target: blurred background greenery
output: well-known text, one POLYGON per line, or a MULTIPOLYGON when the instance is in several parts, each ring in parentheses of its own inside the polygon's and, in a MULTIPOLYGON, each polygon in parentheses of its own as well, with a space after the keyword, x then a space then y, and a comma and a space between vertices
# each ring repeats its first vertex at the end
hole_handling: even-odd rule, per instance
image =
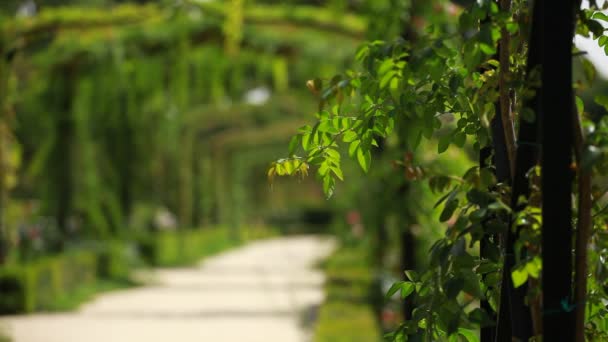
MULTIPOLYGON (((328 276, 326 303, 322 306, 315 332, 316 341, 371 341, 400 320, 398 303, 385 303, 381 294, 403 270, 401 231, 414 225, 416 268, 423 268, 428 243, 441 234, 433 208, 436 198, 425 184, 408 182, 390 162, 404 159, 394 142, 388 140, 371 175, 362 178, 357 166, 344 160, 349 181, 338 185, 334 198, 327 201, 313 176, 301 180, 277 179, 269 186, 265 175, 270 161, 283 154, 295 129, 313 118, 317 100, 305 87, 306 81, 315 77, 328 78, 351 67, 357 46, 364 41, 398 36, 403 31, 408 0, 242 0, 220 1, 169 0, 148 1, 90 0, 3 0, 0 4, 0 278, 0 314, 72 308, 98 291, 133 285, 132 270, 137 267, 184 265, 221 250, 253 239, 272 235, 305 232, 331 233, 338 236, 343 246, 321 266, 328 276)), ((429 143, 417 153, 428 166, 460 174, 472 164, 473 153, 450 151, 440 160, 434 160, 436 146, 429 143)), ((449 15, 456 5, 447 1, 437 1, 427 9, 429 15, 449 15)), ((594 91, 606 90, 605 82, 594 91)))

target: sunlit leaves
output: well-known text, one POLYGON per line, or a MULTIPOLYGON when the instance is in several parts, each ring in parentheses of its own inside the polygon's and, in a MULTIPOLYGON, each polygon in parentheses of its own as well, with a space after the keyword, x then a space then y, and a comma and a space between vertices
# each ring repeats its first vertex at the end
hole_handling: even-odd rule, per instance
POLYGON ((360 146, 356 151, 356 157, 358 162, 360 166, 364 172, 368 172, 371 162, 371 152, 368 150, 363 150, 360 146))
POLYGON ((528 261, 517 267, 512 271, 511 276, 513 282, 513 286, 516 288, 521 286, 526 283, 529 277, 536 279, 538 279, 542 268, 542 264, 541 260, 539 256, 535 256, 528 261))
POLYGON ((399 291, 400 291, 400 295, 401 299, 405 299, 411 295, 415 290, 415 283, 414 283, 410 281, 400 281, 395 283, 394 283, 388 291, 386 295, 386 299, 390 299, 393 296, 399 291))
POLYGON ((294 176, 298 175, 304 177, 308 175, 308 171, 309 167, 308 163, 298 158, 292 159, 282 159, 272 163, 270 167, 267 172, 267 175, 270 182, 272 182, 275 176, 294 176))
MULTIPOLYGON (((340 164, 340 152, 352 158, 365 173, 372 168, 372 151, 380 140, 390 136, 397 128, 400 153, 405 155, 418 147, 423 139, 435 140, 438 153, 460 149, 477 151, 492 144, 491 123, 498 113, 500 65, 495 56, 502 31, 512 35, 512 45, 520 44, 528 23, 512 13, 530 14, 522 2, 514 2, 514 13, 501 11, 494 1, 477 1, 461 13, 458 26, 445 31, 437 25, 431 25, 415 44, 400 39, 393 41, 376 41, 363 45, 355 54, 362 70, 332 78, 321 91, 312 80, 307 86, 313 93, 319 90, 321 107, 315 124, 300 131, 300 144, 290 143, 290 154, 294 153, 292 146, 301 146, 305 154, 304 160, 316 168, 326 194, 333 193, 336 180, 343 180, 340 164)), ((486 299, 497 303, 497 289, 501 276, 499 265, 501 252, 495 239, 481 261, 476 255, 479 242, 512 229, 520 231, 515 254, 524 255, 529 259, 519 260, 511 278, 518 286, 531 277, 538 278, 540 270, 538 252, 529 246, 539 246, 541 216, 537 189, 531 189, 532 195, 521 204, 527 208, 516 213, 510 207, 510 190, 508 182, 498 182, 493 171, 492 158, 488 158, 489 168, 472 168, 463 175, 441 175, 428 168, 403 160, 393 161, 393 165, 403 169, 404 181, 428 180, 430 189, 441 197, 435 207, 439 220, 447 227, 445 235, 431 247, 429 269, 416 276, 394 284, 386 295, 390 297, 400 292, 403 298, 415 297, 418 308, 395 336, 405 339, 408 334, 431 332, 430 340, 475 340, 476 336, 458 328, 484 326, 492 323, 485 311, 464 309, 461 303, 486 299)), ((532 122, 537 119, 533 109, 522 106, 538 82, 535 71, 526 72, 526 49, 511 52, 508 66, 512 74, 506 81, 515 94, 514 113, 518 119, 532 122)), ((583 159, 594 168, 605 164, 604 151, 608 149, 608 140, 589 132, 583 159)), ((594 35, 601 47, 608 44, 600 23, 605 17, 588 10, 580 20, 579 31, 594 35)), ((595 78, 595 68, 584 60, 583 67, 587 81, 591 83, 595 78)), ((608 120, 593 129, 608 132, 608 120)), ((608 108, 608 100, 598 96, 597 103, 608 108)), ((534 187, 538 176, 532 172, 530 182, 534 187)), ((579 112, 585 111, 579 98, 577 104, 579 112)))
POLYGON ((591 18, 594 19, 601 20, 608 23, 608 15, 602 12, 600 12, 598 11, 593 14, 591 18))

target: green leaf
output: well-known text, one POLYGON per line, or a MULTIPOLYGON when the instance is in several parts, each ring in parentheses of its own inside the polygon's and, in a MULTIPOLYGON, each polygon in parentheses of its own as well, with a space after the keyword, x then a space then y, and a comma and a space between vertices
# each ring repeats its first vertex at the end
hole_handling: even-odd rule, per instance
POLYGON ((392 58, 391 58, 383 61, 377 70, 378 74, 378 75, 382 76, 389 72, 394 66, 394 62, 392 58))
POLYGON ((343 136, 343 142, 348 143, 353 141, 357 139, 358 137, 357 133, 353 131, 346 131, 343 136))
POLYGON ((453 143, 458 147, 462 148, 464 145, 466 141, 466 134, 462 132, 456 132, 453 137, 453 143))
MULTIPOLYGON (((596 69, 594 65, 587 59, 586 58, 582 58, 581 60, 585 77, 586 81, 590 84, 591 84, 595 81, 596 75, 596 69)), ((608 41, 608 36, 603 36, 599 39, 606 38, 608 41)))
POLYGON ((416 271, 412 270, 407 270, 403 272, 405 273, 405 274, 408 279, 413 282, 417 282, 420 278, 419 279, 419 275, 416 271))
POLYGON ((506 28, 508 32, 512 35, 515 35, 519 30, 519 26, 517 23, 513 22, 510 22, 506 24, 506 28))
POLYGON ((608 22, 608 15, 602 12, 598 12, 600 11, 596 12, 595 12, 591 18, 593 19, 597 19, 602 20, 608 22))
POLYGON ((331 119, 324 119, 319 122, 319 124, 318 129, 317 127, 318 132, 324 132, 332 134, 336 134, 340 131, 334 127, 331 119))
POLYGON ((608 111, 608 95, 597 95, 594 100, 595 100, 596 103, 602 106, 608 111))
POLYGON ((518 267, 512 271, 511 275, 514 287, 517 288, 524 284, 528 279, 528 273, 524 267, 518 267))
POLYGON ((283 162, 277 162, 275 166, 275 170, 277 175, 282 176, 286 175, 286 171, 283 162))
POLYGON ((327 159, 331 160, 335 164, 340 162, 341 157, 338 151, 334 149, 329 148, 325 150, 325 153, 327 157, 327 159))
POLYGON ((390 82, 398 73, 397 71, 392 70, 383 75, 379 83, 380 89, 384 89, 388 86, 390 82))
POLYGON ((360 147, 361 140, 354 140, 354 141, 350 143, 349 149, 348 153, 351 158, 355 156, 355 154, 359 149, 359 145, 360 147))
POLYGON ((486 191, 483 191, 476 188, 474 188, 467 192, 467 198, 469 201, 471 203, 484 207, 491 203, 494 199, 491 194, 486 191))
POLYGON ((395 283, 394 283, 388 291, 385 296, 386 299, 390 299, 397 291, 401 290, 402 286, 405 282, 403 281, 399 281, 395 283))
POLYGON ((454 212, 458 207, 458 203, 459 203, 458 199, 454 198, 447 201, 442 212, 441 213, 440 218, 440 222, 444 222, 450 219, 452 216, 454 212))
POLYGON ((434 209, 436 208, 449 198, 455 196, 457 188, 456 190, 456 188, 442 196, 435 204, 433 208, 434 209))
POLYGON ((401 286, 401 299, 406 299, 409 295, 413 293, 415 289, 415 284, 411 282, 403 282, 403 283, 401 286))
POLYGON ((370 51, 369 45, 365 44, 365 45, 360 46, 356 53, 355 57, 357 61, 363 61, 363 59, 369 55, 369 51, 370 51))
POLYGON ((283 164, 285 171, 286 174, 289 175, 293 175, 294 173, 295 168, 294 164, 292 160, 288 160, 283 163, 283 164))
POLYGON ((465 338, 466 341, 469 342, 479 342, 479 339, 477 335, 474 331, 462 328, 458 328, 458 334, 465 338))
POLYGON ((438 147, 438 153, 442 153, 446 151, 449 146, 451 140, 451 136, 449 135, 444 135, 439 138, 438 147))
POLYGON ((331 166, 330 168, 336 177, 342 181, 344 181, 343 173, 341 169, 340 168, 335 166, 331 166))
POLYGON ((496 199, 494 202, 489 205, 488 204, 488 209, 493 211, 497 211, 501 210, 505 211, 509 213, 512 211, 511 208, 499 199, 496 199))
POLYGON ((575 97, 577 111, 580 115, 581 114, 584 112, 584 103, 582 99, 578 96, 575 97))
POLYGON ((300 141, 300 135, 296 135, 291 138, 289 145, 289 155, 292 156, 294 155, 295 151, 297 148, 298 144, 300 141))
POLYGON ((333 195, 335 183, 334 179, 328 172, 323 178, 323 189, 325 194, 327 198, 329 198, 333 195))
POLYGON ((497 53, 496 48, 488 44, 482 43, 480 43, 479 46, 480 50, 487 55, 493 55, 497 53))
POLYGON ((313 129, 310 125, 306 125, 299 128, 298 131, 300 133, 306 134, 306 133, 310 134, 313 130, 313 129))
POLYGON ((330 168, 329 164, 327 161, 323 161, 319 167, 318 171, 319 175, 324 176, 326 176, 330 168))
POLYGON ((498 271, 500 268, 497 264, 497 263, 486 260, 482 260, 482 261, 478 267, 477 266, 476 272, 479 274, 485 274, 498 271))
POLYGON ((369 170, 369 169, 371 162, 371 152, 368 150, 363 150, 362 148, 358 148, 356 154, 357 160, 360 166, 366 174, 369 170))
POLYGON ((528 261, 525 265, 526 272, 533 278, 538 279, 540 275, 540 273, 542 269, 542 262, 540 257, 539 256, 535 256, 532 260, 528 261))

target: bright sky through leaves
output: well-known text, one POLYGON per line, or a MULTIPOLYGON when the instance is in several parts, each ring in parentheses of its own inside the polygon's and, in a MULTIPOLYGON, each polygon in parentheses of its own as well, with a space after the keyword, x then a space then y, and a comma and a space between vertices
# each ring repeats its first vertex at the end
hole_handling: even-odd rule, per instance
MULTIPOLYGON (((597 42, 589 38, 583 38, 579 36, 575 36, 575 42, 576 46, 581 50, 586 51, 588 59, 594 64, 598 72, 603 78, 608 79, 608 57, 602 48, 598 46, 597 42)), ((589 4, 588 0, 583 0, 583 7, 588 8, 589 4)), ((602 1, 600 0, 597 2, 601 6, 602 1)), ((604 13, 608 14, 608 10, 603 10, 604 13)), ((606 28, 606 23, 602 22, 602 23, 606 28)))

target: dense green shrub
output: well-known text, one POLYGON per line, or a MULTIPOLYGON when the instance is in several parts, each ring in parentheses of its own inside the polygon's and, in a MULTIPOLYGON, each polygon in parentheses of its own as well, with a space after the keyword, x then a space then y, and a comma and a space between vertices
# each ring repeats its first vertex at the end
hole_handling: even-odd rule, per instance
POLYGON ((236 246, 245 241, 273 236, 278 234, 277 230, 266 227, 256 227, 244 229, 231 229, 224 227, 207 227, 209 228, 190 229, 156 232, 139 238, 138 243, 139 250, 143 258, 149 265, 156 266, 173 266, 190 264, 202 258, 219 252, 231 247, 236 246))
POLYGON ((366 342, 381 341, 381 336, 373 311, 369 306, 353 303, 333 301, 329 301, 322 306, 319 313, 319 322, 316 327, 314 341, 317 342, 366 342))
POLYGON ((381 340, 381 332, 374 311, 373 302, 376 290, 371 266, 366 257, 367 253, 364 248, 353 246, 342 246, 326 260, 321 265, 326 275, 325 291, 326 299, 320 309, 314 333, 314 342, 364 341, 368 342, 381 340))
POLYGON ((343 247, 326 261, 324 266, 326 277, 326 293, 328 300, 347 301, 366 303, 372 301, 373 283, 373 277, 370 266, 365 260, 365 252, 359 248, 347 248, 343 247))
POLYGON ((30 263, 5 268, 0 271, 0 289, 3 295, 0 301, 0 313, 19 313, 53 309, 55 302, 63 297, 68 296, 79 287, 94 284, 97 278, 97 257, 94 253, 86 251, 73 251, 62 255, 44 258, 30 263))
POLYGON ((205 229, 169 231, 165 231, 153 233, 139 238, 139 249, 146 262, 152 266, 173 266, 191 263, 203 257, 220 251, 236 244, 236 239, 232 238, 228 229, 220 228, 203 228, 205 229))
POLYGON ((121 241, 110 241, 105 243, 99 252, 97 262, 98 275, 102 278, 116 280, 128 280, 129 278, 131 267, 137 264, 136 255, 130 251, 132 246, 128 243, 121 241))
POLYGON ((63 254, 39 259, 24 264, 4 266, 0 269, 0 314, 25 313, 37 311, 54 310, 74 307, 77 303, 88 299, 93 293, 118 287, 116 283, 128 284, 132 268, 138 265, 137 256, 133 247, 138 246, 140 255, 149 266, 172 266, 192 264, 204 257, 217 253, 246 241, 276 235, 276 230, 264 227, 258 227, 234 231, 224 227, 207 228, 158 232, 139 237, 134 242, 124 241, 107 241, 89 250, 78 250, 68 251, 63 254))
POLYGON ((0 297, 0 314, 14 313, 22 311, 25 306, 25 285, 19 271, 16 267, 5 268, 0 269, 0 293, 3 293, 0 297))

